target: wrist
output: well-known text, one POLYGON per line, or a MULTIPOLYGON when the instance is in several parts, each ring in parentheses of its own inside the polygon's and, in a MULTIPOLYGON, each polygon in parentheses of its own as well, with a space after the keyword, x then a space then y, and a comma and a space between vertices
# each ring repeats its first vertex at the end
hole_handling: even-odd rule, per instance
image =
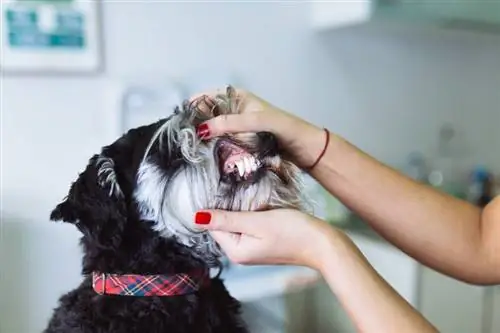
POLYGON ((345 233, 333 227, 327 226, 331 229, 323 233, 323 235, 319 243, 319 250, 317 256, 317 261, 315 267, 323 276, 326 276, 328 272, 335 272, 342 268, 342 262, 353 255, 356 251, 356 247, 345 233))
POLYGON ((343 233, 339 230, 326 223, 325 221, 312 217, 313 229, 312 227, 313 232, 309 236, 311 246, 307 247, 308 249, 305 260, 306 265, 322 273, 327 267, 331 265, 332 260, 337 261, 338 254, 337 253, 339 245, 343 242, 342 237, 343 233))
POLYGON ((301 119, 291 116, 290 123, 286 128, 291 131, 289 135, 288 150, 293 156, 296 161, 296 164, 302 168, 306 168, 313 165, 321 154, 326 144, 326 134, 324 129, 307 122, 301 119))
POLYGON ((305 168, 310 167, 317 161, 320 155, 321 155, 326 143, 326 134, 324 129, 318 127, 311 124, 305 124, 305 129, 300 133, 305 133, 300 137, 302 137, 303 145, 302 150, 304 158, 303 165, 305 168))

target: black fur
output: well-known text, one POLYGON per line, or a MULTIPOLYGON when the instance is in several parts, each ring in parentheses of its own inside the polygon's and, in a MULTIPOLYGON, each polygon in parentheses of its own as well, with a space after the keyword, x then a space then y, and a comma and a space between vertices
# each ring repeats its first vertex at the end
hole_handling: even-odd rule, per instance
MULTIPOLYGON (((204 267, 206 263, 191 254, 189 249, 172 239, 163 238, 151 228, 151 221, 140 220, 132 195, 136 173, 146 148, 153 134, 166 120, 131 130, 116 141, 91 158, 86 168, 72 185, 66 198, 51 213, 51 220, 73 223, 82 233, 81 243, 84 253, 82 267, 83 281, 76 289, 62 296, 44 333, 154 333, 158 332, 185 333, 242 333, 247 331, 240 317, 240 304, 229 295, 219 277, 212 278, 210 285, 194 294, 174 297, 138 297, 99 295, 93 291, 90 274, 94 271, 123 274, 162 274, 188 271, 194 268, 204 267), (111 187, 99 184, 98 163, 104 158, 112 161, 120 191, 110 195, 111 187)), ((183 164, 180 151, 170 151, 168 156, 162 156, 159 148, 154 146, 150 154, 157 157, 166 177, 173 175, 183 164)))

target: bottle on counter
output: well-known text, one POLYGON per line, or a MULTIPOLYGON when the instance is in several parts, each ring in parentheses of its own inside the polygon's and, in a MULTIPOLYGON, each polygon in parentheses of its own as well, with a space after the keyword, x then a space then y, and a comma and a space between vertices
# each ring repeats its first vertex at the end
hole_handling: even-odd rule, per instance
POLYGON ((469 202, 482 207, 486 206, 495 196, 495 182, 493 174, 483 167, 477 167, 471 172, 470 179, 470 185, 469 185, 467 198, 469 202))

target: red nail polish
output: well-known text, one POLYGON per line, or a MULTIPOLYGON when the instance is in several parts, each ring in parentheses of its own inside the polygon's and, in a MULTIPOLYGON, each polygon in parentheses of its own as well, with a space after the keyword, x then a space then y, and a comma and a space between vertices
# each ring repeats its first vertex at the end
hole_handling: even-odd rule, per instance
POLYGON ((197 130, 197 135, 201 138, 205 138, 209 137, 210 133, 209 129, 207 124, 203 123, 198 126, 196 132, 197 130))
POLYGON ((208 212, 197 212, 195 216, 195 222, 196 224, 205 225, 209 224, 211 220, 211 214, 208 212))

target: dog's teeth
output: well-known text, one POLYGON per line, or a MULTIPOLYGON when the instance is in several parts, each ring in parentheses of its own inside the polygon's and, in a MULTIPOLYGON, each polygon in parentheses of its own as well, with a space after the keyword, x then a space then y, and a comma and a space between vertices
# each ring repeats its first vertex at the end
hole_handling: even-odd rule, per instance
POLYGON ((256 171, 260 166, 261 162, 253 156, 249 155, 251 156, 246 156, 233 163, 229 164, 228 167, 230 171, 236 171, 236 168, 240 179, 246 179, 251 173, 256 171))
POLYGON ((243 176, 243 175, 245 172, 244 162, 241 160, 237 161, 236 160, 236 165, 238 169, 238 174, 239 172, 240 177, 243 176))
POLYGON ((257 169, 258 168, 256 159, 253 157, 252 156, 251 163, 251 168, 252 172, 256 171, 257 169))
POLYGON ((252 158, 250 161, 250 168, 249 172, 252 172, 256 170, 256 165, 254 160, 252 158))
POLYGON ((246 173, 250 173, 252 169, 252 163, 250 159, 251 158, 246 157, 243 159, 245 170, 246 173))
POLYGON ((252 164, 251 162, 251 167, 252 171, 256 171, 258 167, 258 162, 253 156, 251 160, 252 164))

